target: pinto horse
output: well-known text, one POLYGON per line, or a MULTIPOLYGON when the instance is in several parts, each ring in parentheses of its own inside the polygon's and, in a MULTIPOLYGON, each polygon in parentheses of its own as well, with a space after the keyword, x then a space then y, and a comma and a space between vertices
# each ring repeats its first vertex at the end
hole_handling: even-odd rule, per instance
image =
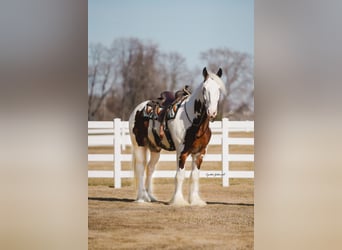
POLYGON ((174 205, 206 205, 206 202, 201 199, 199 195, 199 172, 204 155, 211 136, 211 131, 209 127, 209 121, 213 120, 217 114, 218 103, 220 98, 220 91, 224 94, 226 93, 225 86, 221 79, 222 73, 221 67, 216 74, 209 72, 204 68, 202 73, 204 80, 196 90, 184 100, 180 104, 174 118, 165 121, 165 124, 171 137, 173 143, 172 147, 166 137, 160 138, 162 144, 156 140, 156 136, 153 130, 159 131, 161 123, 156 119, 151 119, 146 116, 146 108, 149 101, 146 101, 138 105, 131 114, 129 120, 129 128, 133 149, 133 157, 132 159, 138 191, 137 198, 137 202, 147 202, 156 201, 152 193, 152 175, 160 156, 161 149, 171 150, 175 149, 177 157, 177 168, 175 180, 175 191, 170 203, 174 205), (190 153, 192 157, 191 186, 190 184, 189 204, 184 198, 182 188, 185 175, 185 162, 190 153), (147 154, 149 150, 150 158, 147 163, 147 154), (146 168, 146 179, 144 185, 144 176, 146 168))

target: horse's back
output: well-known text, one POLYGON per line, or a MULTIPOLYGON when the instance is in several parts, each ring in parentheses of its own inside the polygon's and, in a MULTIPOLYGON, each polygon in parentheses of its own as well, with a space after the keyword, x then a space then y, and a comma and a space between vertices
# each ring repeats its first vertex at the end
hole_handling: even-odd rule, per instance
POLYGON ((137 111, 139 111, 143 110, 145 106, 146 106, 149 101, 148 99, 147 101, 145 101, 137 105, 133 111, 130 115, 129 120, 129 127, 130 129, 134 127, 135 119, 135 118, 137 111))

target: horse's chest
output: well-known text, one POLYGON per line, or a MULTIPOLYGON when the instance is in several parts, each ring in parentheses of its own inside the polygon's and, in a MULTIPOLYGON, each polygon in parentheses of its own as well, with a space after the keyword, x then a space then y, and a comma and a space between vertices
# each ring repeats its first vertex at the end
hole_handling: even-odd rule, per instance
POLYGON ((195 137, 190 148, 190 152, 191 154, 195 154, 201 152, 205 150, 209 142, 211 136, 211 132, 209 128, 201 137, 197 138, 195 137))
POLYGON ((190 154, 203 153, 204 153, 211 137, 211 132, 210 128, 207 126, 205 127, 198 127, 200 128, 191 127, 187 130, 184 141, 184 147, 183 152, 186 152, 190 154))

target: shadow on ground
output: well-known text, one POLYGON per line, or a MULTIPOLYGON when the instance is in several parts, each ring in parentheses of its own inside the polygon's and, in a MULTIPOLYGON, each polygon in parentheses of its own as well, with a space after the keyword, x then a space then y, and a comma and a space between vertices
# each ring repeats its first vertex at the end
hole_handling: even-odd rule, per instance
MULTIPOLYGON (((98 201, 117 202, 127 202, 125 203, 135 202, 135 199, 122 198, 108 197, 88 197, 88 200, 98 201)), ((214 202, 210 201, 212 202, 207 202, 207 205, 219 205, 238 206, 250 206, 254 207, 254 204, 250 203, 239 203, 221 202, 214 202)), ((157 202, 152 202, 155 203, 169 205, 169 202, 161 201, 155 201, 157 202)))

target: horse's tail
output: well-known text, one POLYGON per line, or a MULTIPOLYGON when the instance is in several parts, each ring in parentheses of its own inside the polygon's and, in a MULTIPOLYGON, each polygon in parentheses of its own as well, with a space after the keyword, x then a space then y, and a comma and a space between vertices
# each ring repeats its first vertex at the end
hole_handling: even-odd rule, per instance
POLYGON ((134 167, 136 163, 136 159, 135 152, 133 149, 131 155, 132 153, 132 157, 131 166, 133 170, 136 168, 134 167))
POLYGON ((129 118, 129 128, 130 136, 132 143, 132 160, 131 162, 134 173, 136 188, 138 188, 138 183, 139 178, 144 171, 144 170, 146 163, 146 151, 145 147, 139 145, 139 143, 137 140, 136 133, 140 132, 135 128, 136 124, 136 116, 138 111, 143 109, 146 105, 148 101, 145 101, 137 106, 132 113, 129 118))
POLYGON ((133 146, 132 149, 132 160, 131 162, 134 173, 134 176, 136 180, 136 182, 138 178, 144 175, 145 169, 145 168, 147 164, 148 157, 147 156, 147 151, 145 147, 137 146, 133 146), (138 156, 137 154, 138 152, 138 156))
POLYGON ((131 167, 133 170, 135 182, 135 186, 137 184, 136 181, 136 175, 137 177, 136 170, 136 156, 135 151, 133 146, 132 148, 132 156, 131 167))
MULTIPOLYGON (((137 163, 136 158, 136 146, 134 141, 134 137, 132 136, 133 132, 133 127, 130 123, 130 131, 132 143, 132 149, 131 147, 132 152, 131 153, 132 157, 131 164, 131 169, 133 170, 134 176, 135 181, 134 181, 136 189, 138 187, 137 184, 137 180, 136 165, 136 161, 137 163)), ((132 123, 131 119, 130 122, 131 123, 132 123)))

